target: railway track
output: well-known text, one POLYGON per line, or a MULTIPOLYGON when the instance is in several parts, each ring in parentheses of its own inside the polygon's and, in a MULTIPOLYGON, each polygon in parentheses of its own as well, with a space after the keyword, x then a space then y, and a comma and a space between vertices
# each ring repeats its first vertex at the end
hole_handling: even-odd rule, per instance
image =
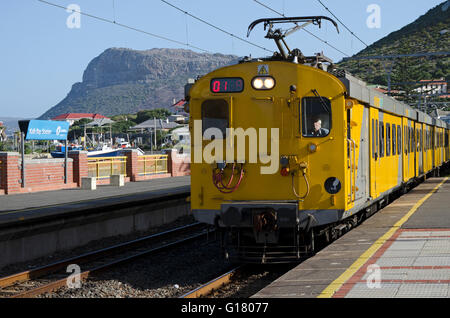
POLYGON ((242 265, 235 268, 206 283, 191 291, 181 296, 180 298, 196 298, 205 297, 211 295, 215 291, 231 283, 234 276, 235 276, 242 272, 246 265, 242 265))
POLYGON ((263 288, 271 283, 278 278, 283 275, 298 264, 255 265, 253 264, 243 264, 225 272, 221 275, 182 295, 180 298, 200 298, 204 297, 215 298, 249 298, 263 288))
POLYGON ((123 243, 71 258, 60 261, 41 267, 0 278, 0 297, 17 298, 34 297, 38 295, 58 289, 67 285, 69 274, 66 272, 68 265, 75 264, 83 268, 78 275, 81 280, 87 279, 88 277, 112 267, 129 262, 141 257, 155 254, 207 236, 211 233, 210 229, 199 223, 195 223, 174 229, 144 237, 128 242, 123 243))

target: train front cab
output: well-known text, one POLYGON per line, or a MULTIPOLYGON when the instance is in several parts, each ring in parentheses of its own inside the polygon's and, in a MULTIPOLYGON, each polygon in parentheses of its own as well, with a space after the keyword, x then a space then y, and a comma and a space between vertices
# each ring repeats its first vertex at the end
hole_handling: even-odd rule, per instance
MULTIPOLYGON (((196 160, 195 153, 209 152, 213 139, 199 141, 194 137, 191 144, 191 207, 196 220, 215 225, 224 232, 224 240, 231 255, 232 249, 237 250, 236 257, 249 262, 270 262, 271 247, 277 260, 281 258, 276 249, 282 246, 288 247, 290 251, 282 255, 297 259, 312 249, 314 228, 319 229, 342 219, 359 202, 367 201, 369 189, 368 143, 369 109, 353 101, 346 105, 345 86, 335 77, 317 68, 285 62, 252 62, 226 67, 215 71, 199 79, 190 91, 190 124, 191 132, 195 131, 194 123, 202 122, 202 131, 219 123, 232 131, 266 128, 269 138, 274 138, 270 129, 279 129, 279 155, 273 160, 279 160, 278 170, 269 174, 260 173, 269 166, 261 161, 251 162, 249 155, 250 145, 257 145, 260 153, 262 144, 257 141, 250 141, 250 136, 246 136, 245 157, 238 158, 238 150, 234 148, 234 158, 226 158, 226 166, 215 159, 209 162, 196 160), (212 176, 223 172, 223 185, 227 185, 231 175, 231 166, 243 162, 243 178, 238 187, 232 191, 220 191, 214 183, 212 176), (211 90, 211 81, 217 78, 242 78, 244 82, 244 91, 233 93, 216 93, 211 90), (250 84, 262 66, 266 67, 277 83, 273 90, 257 90, 250 84), (310 134, 318 117, 328 132, 320 136, 310 134), (223 104, 225 108, 221 110, 212 108, 223 104)), ((273 151, 268 143, 264 151, 273 151)))

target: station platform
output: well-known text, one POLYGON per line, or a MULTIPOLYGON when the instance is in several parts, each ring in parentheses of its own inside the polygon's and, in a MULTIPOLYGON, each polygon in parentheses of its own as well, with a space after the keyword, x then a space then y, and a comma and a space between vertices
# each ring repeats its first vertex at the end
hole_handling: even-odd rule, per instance
POLYGON ((173 177, 126 183, 121 187, 106 185, 97 186, 97 190, 83 190, 79 188, 68 189, 21 194, 6 195, 0 196, 0 227, 9 226, 14 224, 43 218, 56 217, 60 215, 71 213, 80 210, 92 209, 119 204, 124 204, 144 200, 155 199, 172 195, 185 194, 190 192, 190 176, 184 176, 180 177, 173 177))
POLYGON ((381 298, 450 298, 450 178, 430 178, 387 206, 325 248, 290 271, 254 295, 253 298, 381 298))

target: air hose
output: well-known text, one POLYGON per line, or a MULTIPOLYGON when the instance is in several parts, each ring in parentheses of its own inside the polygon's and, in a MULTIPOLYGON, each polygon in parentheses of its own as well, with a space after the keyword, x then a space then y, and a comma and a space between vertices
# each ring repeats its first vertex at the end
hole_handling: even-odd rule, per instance
POLYGON ((303 201, 309 194, 310 190, 310 186, 305 172, 303 172, 303 176, 307 187, 305 195, 301 197, 301 196, 298 195, 295 188, 294 179, 295 173, 292 173, 292 189, 294 194, 297 198, 298 199, 303 201))
POLYGON ((233 187, 232 184, 233 180, 236 169, 236 163, 233 163, 231 175, 225 186, 224 181, 224 173, 226 168, 226 164, 225 167, 221 169, 217 168, 213 169, 213 183, 218 190, 223 193, 231 193, 238 189, 242 181, 244 174, 243 164, 242 163, 240 167, 239 178, 235 185, 233 187))

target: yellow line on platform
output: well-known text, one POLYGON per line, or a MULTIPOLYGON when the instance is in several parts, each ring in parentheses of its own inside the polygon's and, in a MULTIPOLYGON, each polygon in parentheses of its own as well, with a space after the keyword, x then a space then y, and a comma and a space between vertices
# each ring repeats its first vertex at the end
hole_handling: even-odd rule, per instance
POLYGON ((374 242, 348 269, 329 285, 325 288, 317 298, 329 298, 333 296, 335 292, 339 290, 345 282, 353 276, 375 253, 387 240, 391 238, 396 231, 413 215, 417 210, 433 193, 437 191, 440 186, 446 181, 447 181, 448 177, 446 178, 421 199, 396 223, 383 235, 374 242))

